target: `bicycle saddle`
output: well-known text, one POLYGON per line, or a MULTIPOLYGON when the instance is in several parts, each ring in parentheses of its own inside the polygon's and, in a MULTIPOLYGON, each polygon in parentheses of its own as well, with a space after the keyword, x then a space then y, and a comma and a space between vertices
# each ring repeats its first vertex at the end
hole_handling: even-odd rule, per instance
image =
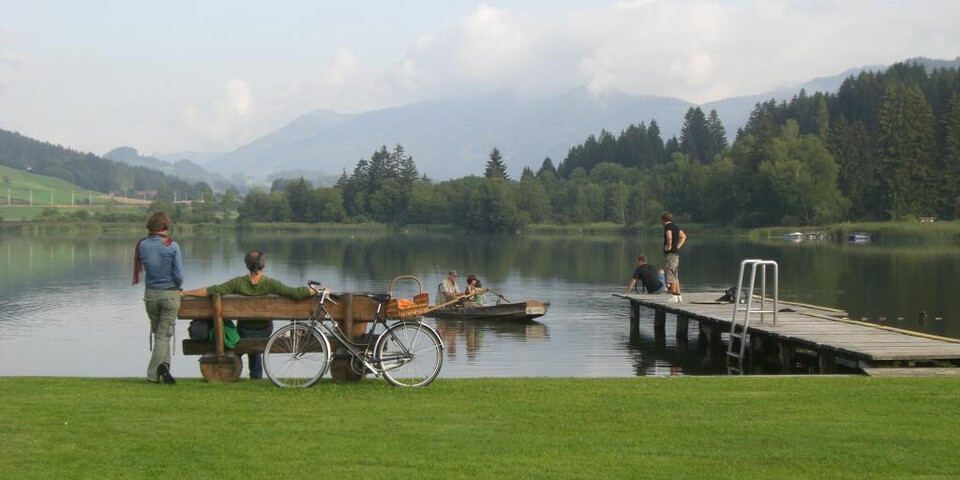
POLYGON ((378 302, 383 303, 388 301, 392 297, 388 294, 384 293, 362 293, 361 295, 372 299, 378 302))

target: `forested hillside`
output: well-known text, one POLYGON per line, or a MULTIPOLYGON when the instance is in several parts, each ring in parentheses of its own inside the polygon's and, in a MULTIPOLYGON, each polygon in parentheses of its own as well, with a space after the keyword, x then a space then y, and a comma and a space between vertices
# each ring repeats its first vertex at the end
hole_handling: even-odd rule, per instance
POLYGON ((157 190, 159 198, 169 201, 173 200, 175 193, 179 191, 179 196, 188 195, 192 198, 211 193, 210 187, 204 183, 191 184, 177 178, 168 176, 158 171, 138 166, 132 166, 99 157, 90 153, 81 153, 61 146, 35 140, 16 133, 0 129, 0 165, 65 180, 84 188, 105 193, 113 193, 126 196, 134 196, 135 192, 157 190))
POLYGON ((847 79, 837 93, 800 93, 789 102, 757 104, 746 127, 738 132, 734 144, 727 144, 725 129, 715 112, 689 108, 680 136, 663 140, 656 120, 631 126, 617 135, 604 131, 571 148, 558 166, 548 156, 536 172, 526 167, 518 181, 507 178, 499 149, 491 151, 484 178, 473 176, 436 183, 417 175, 415 162, 399 144, 390 152, 385 146, 357 164, 352 174, 345 173, 334 188, 316 188, 302 180, 275 182, 271 192, 253 191, 241 206, 241 221, 347 221, 371 219, 392 223, 446 223, 477 231, 515 231, 530 222, 582 223, 604 221, 625 224, 655 222, 662 210, 671 210, 685 221, 740 226, 791 224, 818 224, 846 220, 897 220, 928 216, 954 220, 960 213, 960 77, 956 68, 937 69, 929 73, 919 64, 896 64, 883 73, 863 73, 847 79))

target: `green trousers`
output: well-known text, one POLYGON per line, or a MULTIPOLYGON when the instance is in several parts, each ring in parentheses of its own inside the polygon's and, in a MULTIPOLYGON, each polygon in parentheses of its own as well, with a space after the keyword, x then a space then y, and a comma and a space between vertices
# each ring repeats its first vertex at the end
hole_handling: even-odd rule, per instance
POLYGON ((147 314, 150 320, 152 334, 154 341, 153 351, 148 365, 147 376, 148 381, 156 382, 160 380, 157 373, 157 369, 162 363, 171 364, 171 339, 174 334, 175 325, 181 301, 179 291, 173 290, 161 290, 146 288, 144 292, 144 301, 147 314))

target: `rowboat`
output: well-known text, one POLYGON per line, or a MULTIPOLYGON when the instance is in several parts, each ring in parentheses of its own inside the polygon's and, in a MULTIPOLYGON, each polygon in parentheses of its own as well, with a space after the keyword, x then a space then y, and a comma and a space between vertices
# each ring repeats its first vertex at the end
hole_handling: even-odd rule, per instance
POLYGON ((872 237, 870 233, 864 232, 854 232, 848 236, 849 243, 867 243, 871 242, 872 237))
POLYGON ((466 306, 459 304, 429 311, 424 316, 445 319, 475 320, 492 321, 529 321, 547 314, 550 303, 533 300, 523 302, 507 303, 501 303, 497 305, 473 306, 466 306))

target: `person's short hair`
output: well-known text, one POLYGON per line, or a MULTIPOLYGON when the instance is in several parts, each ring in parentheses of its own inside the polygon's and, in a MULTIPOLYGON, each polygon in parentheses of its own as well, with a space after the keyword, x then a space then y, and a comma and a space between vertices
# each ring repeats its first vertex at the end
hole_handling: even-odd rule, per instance
POLYGON ((644 255, 640 255, 637 257, 637 261, 643 263, 647 263, 648 261, 646 256, 644 255))
POLYGON ((262 270, 265 266, 265 261, 264 256, 262 252, 258 250, 251 250, 245 255, 244 260, 247 268, 251 273, 262 270))
POLYGON ((469 274, 467 278, 466 283, 469 285, 472 281, 477 280, 477 279, 476 275, 472 274, 469 274))
POLYGON ((662 221, 667 222, 672 221, 673 219, 673 215, 670 211, 665 211, 661 216, 662 221))
POLYGON ((158 211, 150 216, 146 224, 146 228, 151 232, 161 232, 169 229, 170 223, 170 218, 164 211, 158 211))
POLYGON ((448 272, 448 276, 458 276, 458 274, 456 270, 451 270, 448 272))

